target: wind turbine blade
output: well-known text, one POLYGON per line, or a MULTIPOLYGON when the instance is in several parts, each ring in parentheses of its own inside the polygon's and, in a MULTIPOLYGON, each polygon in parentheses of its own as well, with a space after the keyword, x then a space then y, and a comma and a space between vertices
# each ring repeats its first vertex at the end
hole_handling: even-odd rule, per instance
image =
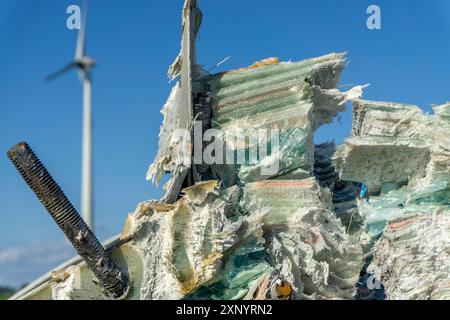
POLYGON ((85 51, 86 26, 88 6, 88 0, 83 1, 83 5, 81 13, 81 25, 78 34, 77 44, 75 56, 75 60, 80 60, 83 58, 85 51))
POLYGON ((77 66, 77 63, 75 62, 73 62, 69 64, 68 65, 52 74, 47 77, 46 78, 47 81, 51 81, 67 72, 71 69, 77 66))

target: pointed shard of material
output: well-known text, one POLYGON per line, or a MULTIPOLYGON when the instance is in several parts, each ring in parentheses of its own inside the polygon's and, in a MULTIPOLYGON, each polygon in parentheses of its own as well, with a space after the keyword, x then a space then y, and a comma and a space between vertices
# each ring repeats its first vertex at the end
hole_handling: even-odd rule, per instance
POLYGON ((162 177, 165 172, 172 172, 174 175, 165 186, 166 194, 163 200, 169 203, 174 202, 178 197, 182 186, 191 169, 195 171, 190 162, 191 146, 185 139, 181 141, 174 138, 173 134, 178 128, 190 132, 194 116, 192 86, 192 81, 196 76, 196 40, 202 21, 202 13, 198 5, 198 0, 186 0, 183 8, 182 19, 182 32, 181 51, 169 69, 168 75, 172 80, 180 76, 180 80, 175 85, 168 100, 162 110, 164 117, 163 124, 161 128, 158 153, 147 173, 147 179, 159 183, 162 177))
POLYGON ((182 34, 181 49, 179 54, 169 69, 168 73, 169 79, 173 80, 183 74, 183 71, 191 70, 196 61, 196 40, 198 32, 199 32, 203 16, 198 4, 198 0, 185 0, 182 16, 182 34), (186 69, 183 70, 183 65, 186 69))

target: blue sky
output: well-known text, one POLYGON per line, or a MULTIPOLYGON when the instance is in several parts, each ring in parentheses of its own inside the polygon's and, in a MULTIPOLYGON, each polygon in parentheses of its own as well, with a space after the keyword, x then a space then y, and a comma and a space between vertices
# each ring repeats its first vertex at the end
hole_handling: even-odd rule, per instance
MULTIPOLYGON (((443 103, 450 100, 450 0, 399 0, 393 1, 367 0, 278 0, 234 0, 222 1, 200 0, 204 19, 198 42, 198 62, 209 68, 228 56, 233 57, 216 71, 246 66, 260 59, 276 56, 283 60, 300 60, 336 51, 348 51, 349 64, 343 74, 341 85, 372 84, 365 91, 364 98, 417 104, 428 112, 432 103, 443 103), (380 5, 382 13, 382 30, 366 29, 366 9, 371 4, 380 5)), ((5 156, 7 150, 18 141, 27 140, 78 209, 80 195, 81 107, 81 86, 74 71, 50 83, 44 81, 45 76, 66 64, 74 56, 76 32, 66 29, 66 8, 71 4, 81 4, 81 0, 0 0, 0 59, 2 66, 0 77, 0 284, 18 285, 29 281, 70 256, 72 252, 61 233, 5 156)), ((172 87, 166 76, 167 69, 179 51, 182 0, 162 1, 136 0, 91 0, 88 21, 87 52, 99 62, 94 74, 95 157, 95 207, 98 238, 105 239, 121 231, 124 219, 141 201, 162 196, 162 190, 145 180, 145 173, 156 152, 161 115, 160 110, 172 87)), ((333 139, 341 143, 350 130, 351 116, 349 111, 342 115, 342 122, 321 128, 316 135, 317 142, 333 139)))

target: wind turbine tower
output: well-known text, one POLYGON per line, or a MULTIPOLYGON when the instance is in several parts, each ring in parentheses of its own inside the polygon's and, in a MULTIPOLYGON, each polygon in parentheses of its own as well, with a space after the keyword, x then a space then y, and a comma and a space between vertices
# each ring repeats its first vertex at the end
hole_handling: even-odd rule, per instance
POLYGON ((74 68, 78 69, 78 76, 82 84, 83 90, 83 115, 82 138, 82 164, 81 187, 81 213, 85 221, 90 228, 94 231, 93 196, 93 153, 92 106, 92 71, 95 65, 95 60, 85 54, 86 25, 87 11, 87 7, 88 1, 85 1, 81 15, 81 27, 78 34, 75 56, 74 60, 65 67, 46 78, 49 82, 74 68))

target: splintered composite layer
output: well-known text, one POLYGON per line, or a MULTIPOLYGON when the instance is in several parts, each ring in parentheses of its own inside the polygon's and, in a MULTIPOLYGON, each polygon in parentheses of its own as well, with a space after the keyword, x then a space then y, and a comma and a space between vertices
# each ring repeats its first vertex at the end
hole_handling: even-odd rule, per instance
POLYGON ((344 110, 345 95, 335 89, 345 62, 344 54, 332 54, 299 62, 278 62, 278 59, 266 59, 248 68, 231 71, 199 79, 194 84, 195 91, 209 93, 212 99, 212 126, 221 130, 225 141, 227 152, 244 151, 246 155, 246 163, 235 167, 238 177, 232 180, 228 177, 230 170, 219 165, 213 167, 218 179, 234 184, 238 180, 245 183, 293 173, 297 170, 311 172, 314 158, 313 133, 321 124, 330 123, 337 113, 344 110), (256 150, 262 138, 258 135, 260 129, 267 130, 269 136, 271 130, 277 129, 279 136, 279 147, 276 151, 269 139, 268 143, 272 153, 266 157, 260 155, 252 162, 249 158, 249 149, 256 150), (279 169, 274 173, 264 173, 260 168, 272 166, 275 162, 279 169), (236 144, 235 137, 241 142, 236 144), (245 137, 250 137, 246 143, 245 137))
MULTIPOLYGON (((336 167, 343 180, 363 182, 367 185, 371 194, 378 194, 382 189, 384 184, 395 184, 399 187, 409 184, 414 185, 425 182, 430 183, 437 179, 442 179, 450 181, 450 138, 449 134, 450 124, 442 117, 438 115, 425 115, 417 106, 382 102, 355 100, 353 104, 353 125, 351 135, 339 149, 335 156, 336 167)), ((434 108, 440 110, 446 110, 443 106, 434 108)))

